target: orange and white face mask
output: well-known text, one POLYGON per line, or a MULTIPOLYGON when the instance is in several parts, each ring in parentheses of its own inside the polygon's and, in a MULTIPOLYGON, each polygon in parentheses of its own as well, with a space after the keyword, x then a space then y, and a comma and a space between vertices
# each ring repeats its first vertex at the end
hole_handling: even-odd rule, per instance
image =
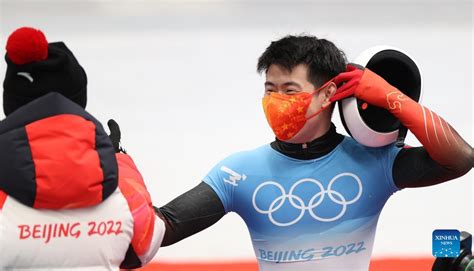
POLYGON ((315 94, 328 85, 332 81, 329 81, 313 92, 303 92, 295 94, 284 94, 273 92, 264 96, 262 102, 267 121, 278 139, 284 141, 291 139, 302 129, 308 120, 316 116, 328 107, 323 107, 316 112, 307 117, 306 116, 309 107, 315 94))

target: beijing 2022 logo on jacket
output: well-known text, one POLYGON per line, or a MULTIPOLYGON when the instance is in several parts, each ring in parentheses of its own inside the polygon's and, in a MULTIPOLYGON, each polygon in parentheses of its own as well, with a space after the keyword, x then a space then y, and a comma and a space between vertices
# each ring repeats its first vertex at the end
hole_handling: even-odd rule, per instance
POLYGON ((268 216, 271 223, 277 226, 284 227, 293 225, 297 223, 304 217, 305 213, 309 213, 311 217, 320 222, 332 222, 341 218, 346 212, 350 205, 358 201, 362 195, 363 189, 362 183, 359 177, 352 173, 341 173, 332 178, 328 184, 326 189, 318 179, 306 178, 299 180, 292 185, 288 192, 280 183, 273 181, 267 181, 260 184, 254 191, 252 198, 252 202, 253 206, 258 213, 268 216), (344 183, 344 186, 356 186, 355 195, 346 195, 339 184, 339 189, 335 189, 336 183, 344 183), (329 203, 328 207, 323 207, 323 202, 329 203))

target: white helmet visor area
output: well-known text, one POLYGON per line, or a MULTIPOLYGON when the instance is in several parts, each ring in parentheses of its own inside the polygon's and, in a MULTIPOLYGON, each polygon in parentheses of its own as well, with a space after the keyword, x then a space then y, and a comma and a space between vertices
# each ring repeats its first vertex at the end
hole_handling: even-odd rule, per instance
MULTIPOLYGON (((394 116, 385 109, 369 105, 363 106, 364 101, 354 98, 349 98, 339 102, 339 111, 342 122, 346 130, 355 140, 364 145, 372 147, 377 147, 384 146, 405 138, 406 134, 406 130, 394 116)), ((361 65, 368 68, 383 78, 389 83, 401 91, 412 99, 419 102, 421 98, 422 90, 422 79, 420 71, 414 60, 405 53, 398 49, 386 46, 376 46, 365 51, 354 60, 354 63, 361 65)))

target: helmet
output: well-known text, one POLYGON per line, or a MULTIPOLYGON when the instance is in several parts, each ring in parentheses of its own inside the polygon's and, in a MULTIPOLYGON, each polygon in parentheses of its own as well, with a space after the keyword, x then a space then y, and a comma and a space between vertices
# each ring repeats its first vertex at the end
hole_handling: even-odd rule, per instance
MULTIPOLYGON (((389 111, 379 107, 367 105, 365 101, 352 97, 341 101, 338 103, 341 120, 346 130, 355 140, 364 145, 371 147, 378 147, 397 142, 397 145, 402 145, 407 132, 406 128, 402 126, 398 119, 393 116, 389 111)), ((422 76, 417 64, 408 54, 396 48, 388 46, 376 46, 366 50, 357 57, 353 62, 369 69, 383 78, 389 83, 417 102, 420 102, 422 91, 422 76)))

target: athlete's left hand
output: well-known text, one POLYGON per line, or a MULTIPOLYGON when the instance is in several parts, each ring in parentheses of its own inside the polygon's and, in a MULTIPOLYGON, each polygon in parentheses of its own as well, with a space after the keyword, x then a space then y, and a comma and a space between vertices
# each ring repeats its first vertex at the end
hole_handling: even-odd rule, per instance
POLYGON ((402 94, 399 90, 392 86, 381 77, 368 69, 356 64, 350 63, 347 67, 346 71, 341 73, 331 80, 339 87, 334 95, 330 100, 332 102, 344 99, 345 98, 354 96, 365 101, 369 104, 384 108, 390 107, 388 97, 391 93, 399 95, 402 94))

